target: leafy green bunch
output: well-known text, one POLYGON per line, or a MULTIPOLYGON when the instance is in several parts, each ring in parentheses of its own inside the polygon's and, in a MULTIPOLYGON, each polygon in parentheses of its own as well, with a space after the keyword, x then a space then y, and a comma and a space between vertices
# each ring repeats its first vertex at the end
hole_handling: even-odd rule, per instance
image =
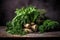
POLYGON ((7 30, 5 30, 9 33, 14 34, 18 34, 22 35, 27 34, 23 29, 24 29, 24 25, 26 24, 35 23, 38 27, 36 28, 40 31, 38 32, 45 32, 47 30, 53 29, 59 25, 60 24, 56 21, 54 21, 47 19, 45 19, 46 16, 45 15, 46 11, 43 9, 37 9, 37 8, 33 6, 29 6, 27 7, 23 7, 20 9, 16 9, 15 14, 16 12, 16 16, 12 19, 12 21, 7 22, 7 26, 6 24, 7 28, 7 30), (42 24, 41 25, 41 23, 42 23, 42 24))
POLYGON ((46 11, 43 9, 40 10, 32 6, 28 6, 30 7, 25 7, 27 8, 24 7, 20 9, 16 9, 15 14, 16 12, 16 16, 11 20, 13 21, 9 21, 7 24, 7 31, 8 33, 17 34, 21 34, 22 35, 27 33, 23 31, 23 25, 27 23, 34 22, 37 20, 38 16, 42 16, 40 17, 44 16, 46 11))
POLYGON ((53 29, 57 27, 58 27, 59 23, 56 21, 48 20, 48 19, 44 21, 42 25, 39 26, 39 31, 41 32, 45 32, 47 30, 53 29))

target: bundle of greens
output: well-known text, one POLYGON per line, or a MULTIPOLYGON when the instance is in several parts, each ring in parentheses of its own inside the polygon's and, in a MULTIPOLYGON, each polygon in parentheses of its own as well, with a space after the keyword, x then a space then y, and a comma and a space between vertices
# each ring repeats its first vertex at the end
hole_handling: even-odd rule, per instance
POLYGON ((20 9, 16 9, 15 14, 16 12, 16 16, 11 20, 13 21, 9 21, 6 26, 7 26, 7 30, 5 30, 9 33, 14 34, 18 34, 23 35, 29 33, 27 32, 31 32, 35 31, 33 32, 37 32, 37 30, 40 32, 45 32, 46 30, 53 29, 56 27, 58 26, 56 25, 60 24, 58 22, 46 19, 45 13, 47 12, 43 9, 37 9, 36 7, 32 6, 27 6, 29 7, 24 7, 20 9), (32 30, 33 30, 33 31, 32 31, 32 30))
POLYGON ((23 25, 29 23, 33 22, 34 24, 35 22, 40 15, 40 17, 44 17, 44 16, 46 12, 44 9, 42 9, 40 10, 32 6, 28 6, 30 7, 24 8, 24 7, 20 9, 16 9, 15 14, 16 12, 16 16, 11 20, 13 21, 8 22, 7 25, 7 31, 8 33, 17 34, 21 34, 22 35, 27 33, 23 31, 23 25))
POLYGON ((57 27, 58 27, 59 23, 56 21, 49 20, 45 20, 42 25, 39 26, 39 30, 40 32, 44 32, 48 30, 53 29, 57 27))

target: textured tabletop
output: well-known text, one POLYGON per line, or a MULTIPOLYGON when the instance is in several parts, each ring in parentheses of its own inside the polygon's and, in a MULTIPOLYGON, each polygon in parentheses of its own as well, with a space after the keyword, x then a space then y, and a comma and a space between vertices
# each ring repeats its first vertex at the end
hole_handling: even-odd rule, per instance
POLYGON ((47 32, 38 34, 40 33, 32 33, 21 36, 22 35, 13 35, 5 32, 7 31, 5 31, 6 27, 4 26, 0 26, 0 37, 60 37, 60 31, 52 32, 47 32))

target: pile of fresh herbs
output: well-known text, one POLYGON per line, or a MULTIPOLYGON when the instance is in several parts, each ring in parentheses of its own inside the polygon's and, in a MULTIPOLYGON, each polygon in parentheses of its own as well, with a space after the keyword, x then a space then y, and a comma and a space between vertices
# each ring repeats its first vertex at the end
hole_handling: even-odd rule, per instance
POLYGON ((55 26, 56 28, 59 23, 58 22, 47 19, 46 18, 45 13, 47 12, 43 9, 38 9, 33 6, 28 6, 30 7, 24 7, 20 9, 16 9, 15 14, 16 12, 16 16, 11 20, 13 21, 9 21, 7 24, 7 30, 5 30, 9 33, 14 34, 18 34, 22 35, 27 34, 23 29, 24 29, 24 26, 25 24, 33 22, 34 23, 37 25, 38 32, 45 32, 45 30, 54 29, 55 26))

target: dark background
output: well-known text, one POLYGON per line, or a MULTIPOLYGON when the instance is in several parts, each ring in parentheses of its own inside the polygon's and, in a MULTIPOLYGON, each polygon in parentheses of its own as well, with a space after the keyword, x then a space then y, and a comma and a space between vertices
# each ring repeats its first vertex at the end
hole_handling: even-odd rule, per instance
POLYGON ((0 26, 5 26, 6 24, 6 22, 10 21, 8 20, 12 20, 12 19, 15 15, 14 11, 15 11, 16 8, 21 8, 22 6, 26 6, 31 5, 35 6, 40 9, 44 8, 45 10, 46 8, 47 12, 46 16, 53 20, 55 20, 59 22, 60 22, 60 1, 58 0, 0 0, 0 26))

